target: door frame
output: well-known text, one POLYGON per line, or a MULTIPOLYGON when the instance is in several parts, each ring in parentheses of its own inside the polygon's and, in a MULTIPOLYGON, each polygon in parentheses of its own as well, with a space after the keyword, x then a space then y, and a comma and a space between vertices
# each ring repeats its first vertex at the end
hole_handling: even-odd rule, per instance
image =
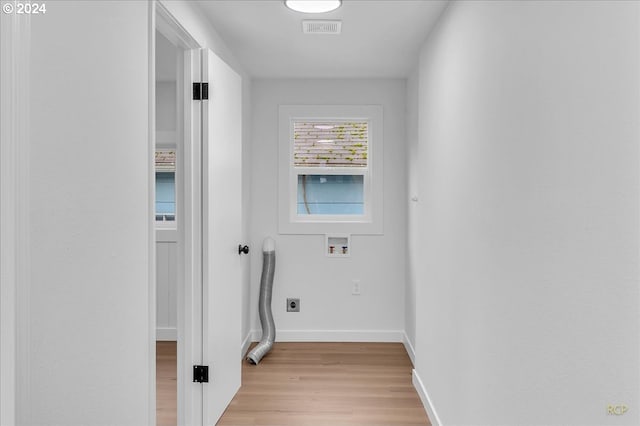
MULTIPOLYGON (((155 36, 156 30, 178 47, 184 54, 183 64, 177 68, 177 112, 178 116, 176 133, 181 139, 177 147, 176 195, 178 236, 177 299, 177 424, 182 425, 202 425, 202 386, 194 386, 191 379, 193 365, 198 364, 201 353, 200 325, 194 319, 198 313, 193 310, 196 301, 200 300, 199 294, 201 285, 201 272, 200 213, 201 198, 199 185, 200 143, 200 114, 191 101, 191 83, 200 73, 199 58, 200 45, 160 1, 155 0, 149 27, 152 44, 150 51, 150 76, 149 80, 150 110, 151 159, 155 152, 155 36)), ((149 306, 153 314, 150 322, 153 350, 150 357, 151 373, 155 379, 156 306, 155 253, 155 214, 150 219, 154 237, 150 254, 152 263, 153 285, 149 292, 149 306)), ((156 388, 154 379, 150 395, 154 419, 156 409, 156 388)), ((151 181, 154 187, 155 174, 152 166, 151 181)), ((155 191, 150 195, 154 198, 155 191)))
POLYGON ((27 340, 29 319, 28 315, 29 261, 28 239, 29 231, 28 213, 29 209, 29 96, 30 52, 29 48, 30 30, 30 16, 1 13, 0 20, 0 89, 3 95, 0 101, 0 232, 0 314, 0 424, 17 424, 17 415, 25 410, 17 404, 24 403, 29 374, 28 368, 17 374, 18 360, 28 352, 27 340))

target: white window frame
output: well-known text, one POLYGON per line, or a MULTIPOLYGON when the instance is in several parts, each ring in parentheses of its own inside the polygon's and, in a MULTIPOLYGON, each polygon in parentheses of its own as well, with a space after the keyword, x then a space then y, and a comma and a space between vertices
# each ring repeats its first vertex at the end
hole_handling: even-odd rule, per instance
POLYGON ((382 105, 280 105, 279 110, 279 222, 279 234, 322 234, 333 233, 382 235, 383 231, 383 111, 382 105), (368 123, 368 144, 367 167, 294 167, 294 140, 293 125, 294 121, 317 122, 335 121, 340 122, 359 121, 368 123), (364 175, 364 215, 299 215, 297 211, 297 197, 298 175, 364 175))

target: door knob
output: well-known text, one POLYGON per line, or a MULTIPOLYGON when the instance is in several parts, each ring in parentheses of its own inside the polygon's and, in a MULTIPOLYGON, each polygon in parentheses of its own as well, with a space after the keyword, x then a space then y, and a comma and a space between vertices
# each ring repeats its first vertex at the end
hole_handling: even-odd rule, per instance
POLYGON ((244 245, 244 246, 240 244, 238 247, 238 254, 240 255, 244 253, 244 254, 248 254, 249 252, 249 247, 246 245, 244 245))

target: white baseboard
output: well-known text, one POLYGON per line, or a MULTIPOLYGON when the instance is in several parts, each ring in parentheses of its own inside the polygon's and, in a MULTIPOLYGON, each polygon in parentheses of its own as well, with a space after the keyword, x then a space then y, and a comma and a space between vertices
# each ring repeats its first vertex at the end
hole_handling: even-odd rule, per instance
MULTIPOLYGON (((390 342, 399 343, 403 342, 404 331, 399 330, 305 330, 276 330, 276 342, 390 342)), ((261 330, 252 330, 251 337, 253 341, 259 341, 261 336, 261 330)))
POLYGON ((177 341, 177 328, 167 327, 159 327, 157 328, 156 329, 156 340, 159 341, 177 341))
POLYGON ((249 331, 246 336, 242 343, 241 348, 241 359, 244 359, 248 351, 249 347, 253 340, 252 338, 254 333, 255 332, 249 331))
POLYGON ((421 379, 415 369, 414 369, 412 373, 412 383, 418 394, 426 411, 432 426, 442 426, 442 423, 439 418, 431 400, 423 383, 421 379))
POLYGON ((410 359, 413 365, 415 366, 415 351, 413 346, 406 333, 407 332, 403 332, 403 339, 402 341, 404 345, 410 359))

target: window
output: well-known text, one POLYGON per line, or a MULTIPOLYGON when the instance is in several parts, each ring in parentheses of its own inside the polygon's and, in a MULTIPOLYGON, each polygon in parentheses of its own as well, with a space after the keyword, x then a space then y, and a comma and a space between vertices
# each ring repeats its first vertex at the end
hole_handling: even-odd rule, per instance
POLYGON ((176 165, 176 151, 167 149, 158 149, 155 154, 156 201, 155 204, 155 218, 157 223, 166 223, 168 224, 175 223, 176 217, 176 187, 175 183, 176 165))
POLYGON ((381 149, 382 110, 381 106, 280 106, 280 196, 280 233, 318 233, 337 232, 360 233, 382 233, 382 166, 381 149))
POLYGON ((297 209, 297 215, 364 215, 364 177, 360 175, 316 175, 298 174, 297 209))
POLYGON ((353 215, 364 216, 364 200, 365 178, 368 173, 367 163, 368 157, 368 121, 351 122, 333 121, 318 122, 305 120, 294 120, 292 124, 294 133, 293 144, 294 153, 293 166, 297 176, 297 215, 317 215, 353 215), (343 174, 328 174, 336 171, 343 174))

